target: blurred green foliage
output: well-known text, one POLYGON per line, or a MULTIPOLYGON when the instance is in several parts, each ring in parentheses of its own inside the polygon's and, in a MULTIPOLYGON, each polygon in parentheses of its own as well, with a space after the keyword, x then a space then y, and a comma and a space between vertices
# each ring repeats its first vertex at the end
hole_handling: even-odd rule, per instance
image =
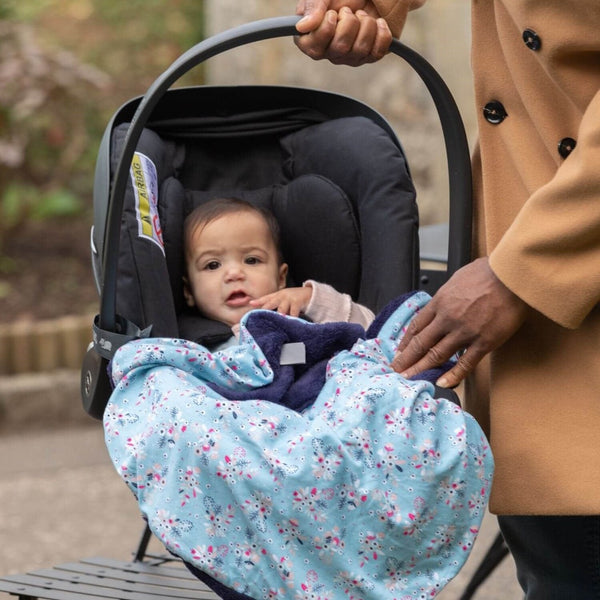
MULTIPOLYGON (((0 5, 0 256, 7 247, 6 242, 26 220, 78 214, 86 217, 90 210, 96 153, 103 131, 111 116, 124 101, 144 93, 149 86, 179 55, 203 38, 204 0, 22 0, 1 0, 0 5)), ((202 73, 199 68, 184 77, 177 85, 202 83, 202 73)))

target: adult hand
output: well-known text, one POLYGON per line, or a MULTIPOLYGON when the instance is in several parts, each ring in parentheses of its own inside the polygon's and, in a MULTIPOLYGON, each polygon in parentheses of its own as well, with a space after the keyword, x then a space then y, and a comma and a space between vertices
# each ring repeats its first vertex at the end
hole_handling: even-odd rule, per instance
POLYGON ((299 33, 306 34, 295 38, 296 43, 301 50, 315 60, 326 58, 335 64, 343 64, 355 66, 379 60, 387 53, 393 36, 399 37, 405 24, 408 12, 423 5, 426 0, 297 0, 296 13, 303 16, 296 26, 299 33))
POLYGON ((333 63, 357 66, 379 60, 387 53, 392 39, 392 33, 387 23, 379 14, 373 2, 369 0, 298 0, 296 13, 304 16, 297 24, 297 30, 303 35, 295 37, 295 43, 303 52, 315 60, 328 59, 333 63))
POLYGON ((418 373, 442 364, 459 351, 463 351, 457 363, 438 380, 437 384, 443 387, 455 387, 471 372, 484 356, 501 345, 517 331, 524 321, 530 308, 501 282, 491 269, 487 258, 480 258, 457 271, 410 323, 392 362, 393 369, 409 379, 418 373))
POLYGON ((285 288, 254 300, 250 301, 250 305, 254 308, 261 308, 267 310, 277 310, 278 313, 297 317, 306 310, 312 296, 312 289, 309 287, 294 287, 292 288, 285 288))

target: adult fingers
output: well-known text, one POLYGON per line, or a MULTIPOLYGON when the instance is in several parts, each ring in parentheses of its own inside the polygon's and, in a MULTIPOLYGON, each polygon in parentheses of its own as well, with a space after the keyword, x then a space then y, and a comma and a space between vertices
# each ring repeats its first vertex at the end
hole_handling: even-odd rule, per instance
POLYGON ((338 21, 338 17, 336 11, 327 11, 324 19, 322 19, 318 26, 309 33, 299 36, 294 36, 294 41, 297 47, 308 56, 314 60, 320 60, 326 58, 329 47, 336 33, 336 29, 338 21))
POLYGON ((361 23, 357 15, 348 8, 344 7, 337 13, 337 23, 334 35, 324 56, 335 64, 345 64, 355 66, 358 64, 358 58, 353 55, 352 51, 360 31, 361 27, 361 23))
POLYGON ((324 19, 330 4, 329 0, 298 0, 296 7, 296 15, 303 15, 303 18, 298 21, 296 25, 298 32, 303 34, 308 33, 316 29, 324 19))
MULTIPOLYGON (((347 50, 342 46, 342 54, 339 61, 354 66, 358 66, 367 63, 372 63, 382 58, 387 52, 392 39, 391 32, 384 19, 376 19, 363 10, 358 10, 354 16, 358 23, 358 30, 354 35, 354 40, 351 48, 347 50)), ((332 45, 332 48, 335 44, 335 39, 332 45)))
POLYGON ((392 368, 406 378, 410 378, 422 372, 438 366, 446 362, 459 350, 465 347, 464 342, 458 340, 454 334, 445 335, 430 326, 413 337, 409 345, 403 350, 397 353, 392 362, 392 368))
POLYGON ((460 384, 475 368, 485 355, 486 351, 479 351, 475 344, 461 354, 456 364, 439 378, 436 383, 439 386, 445 388, 453 388, 460 384))
MULTIPOLYGON (((404 351, 413 339, 416 336, 432 322, 436 318, 435 303, 435 299, 433 299, 413 317, 406 329, 400 342, 397 349, 398 353, 404 351)), ((440 335, 435 341, 441 337, 440 335)))
POLYGON ((380 60, 382 58, 388 53, 392 40, 392 33, 386 21, 379 17, 376 22, 377 30, 375 41, 371 50, 371 55, 374 61, 380 60))

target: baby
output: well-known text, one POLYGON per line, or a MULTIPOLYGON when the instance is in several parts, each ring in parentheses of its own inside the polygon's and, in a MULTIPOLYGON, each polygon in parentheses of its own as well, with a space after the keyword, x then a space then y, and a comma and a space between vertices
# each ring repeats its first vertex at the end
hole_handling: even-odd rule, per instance
POLYGON ((205 317, 222 322, 232 327, 232 333, 236 336, 242 315, 254 309, 265 309, 296 317, 302 315, 317 323, 340 321, 358 323, 367 328, 374 318, 373 313, 367 308, 352 301, 349 295, 340 293, 329 285, 308 280, 300 287, 286 287, 287 265, 283 260, 279 246, 279 228, 275 217, 269 212, 237 198, 217 198, 197 207, 186 219, 184 226, 184 243, 187 275, 184 279, 184 294, 187 305, 198 309, 205 317))

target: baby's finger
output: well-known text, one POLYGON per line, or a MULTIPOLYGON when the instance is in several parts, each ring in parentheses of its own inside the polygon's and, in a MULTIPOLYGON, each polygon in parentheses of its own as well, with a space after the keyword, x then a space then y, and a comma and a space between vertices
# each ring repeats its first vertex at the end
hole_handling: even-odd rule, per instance
POLYGON ((280 314, 284 315, 288 315, 290 310, 290 303, 288 299, 283 297, 276 307, 277 312, 280 314))
POLYGON ((252 300, 248 303, 252 306, 256 308, 273 309, 277 307, 278 303, 277 297, 277 293, 272 293, 252 300))

